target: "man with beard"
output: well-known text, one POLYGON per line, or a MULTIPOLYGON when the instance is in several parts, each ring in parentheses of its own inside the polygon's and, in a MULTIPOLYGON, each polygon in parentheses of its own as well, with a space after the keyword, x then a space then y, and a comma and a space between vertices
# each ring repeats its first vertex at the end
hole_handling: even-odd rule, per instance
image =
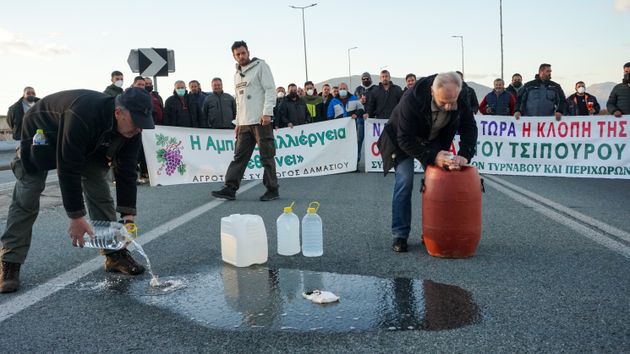
POLYGON ((607 107, 608 112, 616 117, 620 117, 625 114, 630 114, 630 61, 623 66, 624 75, 622 83, 615 86, 611 92, 608 100, 607 107))
POLYGON ((399 86, 392 83, 389 71, 383 69, 380 74, 380 79, 381 81, 379 85, 371 91, 370 95, 367 96, 367 103, 368 105, 366 110, 370 117, 380 119, 389 119, 390 115, 394 108, 398 103, 402 96, 402 90, 399 86))
POLYGON ((537 78, 525 84, 517 99, 514 117, 518 120, 522 116, 550 116, 554 115, 556 120, 560 121, 562 116, 566 111, 566 97, 560 85, 551 80, 551 65, 544 63, 539 66, 539 70, 537 78))

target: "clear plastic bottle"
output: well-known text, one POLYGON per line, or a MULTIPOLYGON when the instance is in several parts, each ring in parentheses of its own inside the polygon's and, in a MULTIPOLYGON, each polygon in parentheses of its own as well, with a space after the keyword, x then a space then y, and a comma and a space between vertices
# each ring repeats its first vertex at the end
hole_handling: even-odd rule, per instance
POLYGON ((289 206, 284 208, 284 212, 277 218, 277 251, 279 255, 291 256, 299 253, 301 248, 300 245, 300 221, 296 214, 293 213, 293 207, 295 203, 294 202, 289 206))
POLYGON ((48 145, 46 137, 44 133, 43 129, 38 129, 37 128, 36 133, 33 137, 33 145, 48 145))
POLYGON ((121 223, 114 221, 100 221, 92 220, 90 223, 95 235, 93 239, 88 233, 84 234, 84 247, 114 250, 122 249, 126 244, 135 238, 135 233, 131 233, 127 230, 126 226, 121 223))
POLYGON ((323 229, 322 220, 317 213, 319 206, 319 202, 311 202, 307 210, 307 214, 302 218, 302 252, 305 257, 315 257, 323 255, 323 229))

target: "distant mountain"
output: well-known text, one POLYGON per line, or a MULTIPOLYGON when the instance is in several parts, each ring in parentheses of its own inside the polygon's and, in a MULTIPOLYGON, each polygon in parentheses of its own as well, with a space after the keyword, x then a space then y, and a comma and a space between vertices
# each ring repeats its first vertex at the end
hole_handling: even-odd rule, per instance
MULTIPOLYGON (((607 82, 603 83, 588 85, 586 92, 596 97, 601 107, 601 109, 605 109, 610 94, 614 86, 618 84, 613 82, 607 82)), ((567 96, 571 95, 573 93, 565 92, 567 96)))

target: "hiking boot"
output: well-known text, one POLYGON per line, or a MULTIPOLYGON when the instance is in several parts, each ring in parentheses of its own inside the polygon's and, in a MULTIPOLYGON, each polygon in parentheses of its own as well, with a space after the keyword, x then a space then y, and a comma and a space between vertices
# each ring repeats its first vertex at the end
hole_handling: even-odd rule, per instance
POLYGON ((105 268, 106 272, 119 272, 125 274, 133 275, 137 275, 142 274, 145 270, 144 266, 136 262, 131 256, 130 252, 126 248, 106 255, 105 268))
POLYGON ((18 290, 20 285, 19 278, 19 273, 21 265, 20 263, 16 263, 1 261, 0 266, 0 293, 9 293, 14 292, 18 290))
POLYGON ((267 190, 264 195, 263 194, 260 198, 261 201, 271 201, 279 198, 279 193, 277 189, 275 190, 267 190))
POLYGON ((231 187, 227 186, 224 186, 221 190, 217 191, 212 191, 211 194, 213 197, 222 199, 231 200, 236 200, 235 196, 236 190, 231 187))
POLYGON ((395 238, 393 242, 392 247, 393 251, 400 253, 403 252, 407 252, 408 250, 407 240, 402 238, 395 238))

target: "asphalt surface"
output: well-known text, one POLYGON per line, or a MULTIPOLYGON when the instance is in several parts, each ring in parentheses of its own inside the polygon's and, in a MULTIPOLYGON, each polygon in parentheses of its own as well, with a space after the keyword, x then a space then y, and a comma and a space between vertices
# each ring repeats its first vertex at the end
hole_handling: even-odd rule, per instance
MULTIPOLYGON (((389 353, 394 352, 628 352, 630 345, 630 271, 630 241, 625 235, 630 232, 630 181, 527 177, 487 177, 483 205, 483 228, 481 242, 474 257, 465 259, 440 259, 429 256, 420 242, 420 193, 415 193, 413 225, 409 253, 399 255, 390 250, 391 189, 394 177, 378 174, 350 173, 330 176, 281 180, 281 199, 264 203, 257 200, 265 190, 259 182, 247 182, 236 201, 211 204, 204 213, 180 225, 170 224, 161 237, 156 228, 214 200, 208 193, 220 185, 206 184, 139 188, 139 215, 137 220, 141 234, 154 235, 144 246, 156 273, 163 278, 172 277, 186 281, 188 287, 159 297, 144 293, 150 278, 147 274, 135 278, 94 270, 68 284, 51 281, 63 273, 90 262, 97 254, 94 250, 72 248, 67 235, 67 216, 54 197, 45 204, 35 225, 31 250, 21 273, 22 289, 17 293, 0 296, 2 345, 16 352, 215 352, 238 353, 277 352, 298 353, 323 352, 389 353), (261 286, 246 286, 256 280, 233 281, 224 274, 239 271, 221 261, 220 218, 235 213, 259 214, 265 222, 270 256, 266 264, 251 269, 281 274, 323 274, 323 287, 331 276, 336 280, 333 290, 345 294, 336 310, 365 306, 366 315, 354 321, 367 321, 376 305, 399 301, 396 294, 376 284, 406 279, 408 284, 438 283, 468 292, 480 317, 452 329, 433 330, 419 325, 413 329, 390 326, 359 326, 344 331, 322 320, 329 310, 308 303, 310 315, 321 316, 315 329, 302 322, 290 329, 274 323, 258 325, 238 305, 257 297, 289 296, 261 286), (302 217, 309 201, 321 202, 319 213, 324 223, 324 256, 315 258, 276 255, 275 221, 284 206, 296 201, 295 213, 302 217), (572 214, 532 201, 530 191, 580 214, 572 214), (41 299, 32 295, 44 283, 56 290, 41 299), (615 229, 591 226, 594 219, 615 229), (511 182, 517 189, 507 190, 501 182, 511 182), (357 297, 355 292, 367 290, 369 295, 357 297)), ((261 316, 291 314, 291 308, 308 306, 286 302, 285 308, 265 307, 261 316)), ((428 319, 430 293, 425 289, 423 293, 414 292, 415 306, 425 305, 425 324, 428 319)), ((294 279, 293 292, 305 291, 307 282, 294 279)), ((447 308, 435 316, 446 318, 459 315, 447 308)), ((306 301, 294 295, 292 301, 306 301)), ((417 175, 417 191, 422 177, 417 175)))

